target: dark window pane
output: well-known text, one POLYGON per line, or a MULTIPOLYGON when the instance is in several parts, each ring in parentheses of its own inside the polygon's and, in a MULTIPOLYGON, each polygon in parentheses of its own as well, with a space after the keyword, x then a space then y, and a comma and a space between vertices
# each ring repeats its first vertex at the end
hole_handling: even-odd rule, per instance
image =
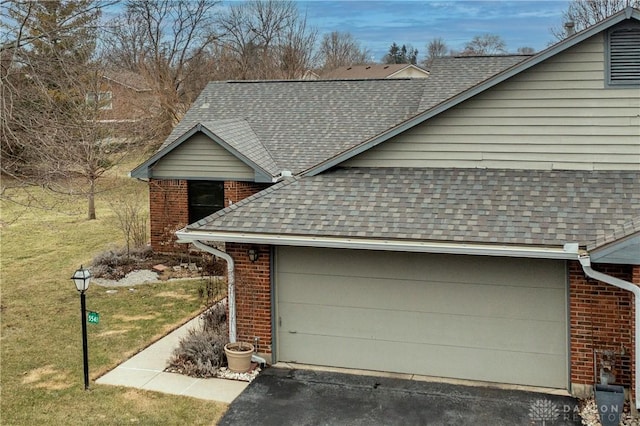
POLYGON ((223 208, 224 206, 224 184, 220 181, 188 181, 189 213, 189 222, 193 223, 223 208))

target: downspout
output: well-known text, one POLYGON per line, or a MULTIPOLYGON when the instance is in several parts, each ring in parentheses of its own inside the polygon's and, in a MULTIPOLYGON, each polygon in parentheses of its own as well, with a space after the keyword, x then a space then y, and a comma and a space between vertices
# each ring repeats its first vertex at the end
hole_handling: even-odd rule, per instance
POLYGON ((230 343, 236 342, 236 316, 235 293, 235 284, 234 263, 233 259, 229 254, 196 240, 190 241, 194 246, 217 257, 224 259, 227 263, 228 281, 228 295, 227 293, 229 312, 229 339, 230 343))
POLYGON ((610 276, 592 269, 589 254, 581 254, 578 258, 584 272, 587 276, 596 280, 601 281, 619 288, 632 292, 635 296, 635 342, 634 363, 636 372, 635 375, 635 403, 636 409, 640 409, 640 374, 637 372, 640 349, 640 287, 624 280, 610 276))
MULTIPOLYGON (((232 343, 236 342, 236 315, 235 292, 235 265, 232 257, 227 253, 196 240, 192 240, 191 243, 196 247, 215 256, 219 257, 225 260, 227 264, 228 282, 228 294, 227 294, 229 313, 229 342, 232 343)), ((251 361, 262 365, 263 366, 267 364, 267 360, 254 353, 251 358, 251 361)))

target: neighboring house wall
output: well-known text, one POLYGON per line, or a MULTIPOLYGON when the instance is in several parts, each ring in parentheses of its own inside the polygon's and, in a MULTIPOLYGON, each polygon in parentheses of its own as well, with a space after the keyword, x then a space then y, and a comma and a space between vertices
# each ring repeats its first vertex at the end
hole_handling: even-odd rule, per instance
POLYGON ((153 104, 153 97, 150 90, 137 90, 104 78, 100 85, 100 92, 111 92, 111 99, 110 108, 101 109, 100 120, 128 121, 135 121, 150 116, 150 108, 153 104))
MULTIPOLYGON (((600 362, 605 351, 614 352, 614 371, 617 383, 633 389, 634 378, 635 324, 634 297, 632 293, 598 281, 590 279, 585 276, 579 263, 572 260, 569 265, 571 344, 571 380, 573 391, 578 394, 589 393, 592 383, 600 383, 600 362)), ((609 275, 640 285, 640 266, 616 265, 594 265, 594 269, 609 275)))
POLYGON ((153 178, 184 179, 233 180, 254 180, 255 174, 254 170, 235 157, 228 151, 203 134, 198 133, 181 144, 155 164, 152 169, 153 178))
POLYGON ((415 68, 410 67, 405 69, 391 75, 385 78, 428 78, 428 72, 419 70, 415 68))
POLYGON ((237 331, 237 340, 254 343, 257 336, 258 340, 258 351, 263 354, 271 354, 272 350, 271 277, 271 246, 233 243, 226 243, 226 252, 231 255, 235 262, 237 331), (248 258, 247 252, 252 247, 258 249, 259 257, 256 262, 251 262, 248 258))
POLYGON ((638 101, 640 88, 605 89, 603 34, 599 34, 520 74, 428 121, 344 163, 346 167, 479 167, 521 169, 573 169, 596 170, 601 169, 640 170, 640 153, 638 101))

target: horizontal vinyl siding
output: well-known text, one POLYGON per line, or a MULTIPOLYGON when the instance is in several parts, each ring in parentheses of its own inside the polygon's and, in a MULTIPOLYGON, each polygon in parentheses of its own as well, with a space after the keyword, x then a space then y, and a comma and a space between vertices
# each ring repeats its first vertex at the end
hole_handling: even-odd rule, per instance
POLYGON ((606 89, 604 81, 604 57, 602 36, 598 35, 520 74, 459 105, 348 161, 343 165, 357 167, 479 167, 523 169, 577 169, 594 170, 603 169, 640 170, 640 89, 606 89))
POLYGON ((254 170, 245 164, 222 147, 203 134, 196 134, 165 156, 152 167, 151 172, 153 178, 169 178, 225 180, 253 180, 255 175, 254 170))

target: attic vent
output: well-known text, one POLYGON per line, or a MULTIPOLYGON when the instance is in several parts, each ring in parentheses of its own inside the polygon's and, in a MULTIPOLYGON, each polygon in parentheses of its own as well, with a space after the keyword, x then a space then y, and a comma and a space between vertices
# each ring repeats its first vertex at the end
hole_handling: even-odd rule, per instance
POLYGON ((612 86, 636 86, 640 85, 640 26, 634 25, 632 26, 623 26, 612 29, 608 36, 608 84, 612 86))

